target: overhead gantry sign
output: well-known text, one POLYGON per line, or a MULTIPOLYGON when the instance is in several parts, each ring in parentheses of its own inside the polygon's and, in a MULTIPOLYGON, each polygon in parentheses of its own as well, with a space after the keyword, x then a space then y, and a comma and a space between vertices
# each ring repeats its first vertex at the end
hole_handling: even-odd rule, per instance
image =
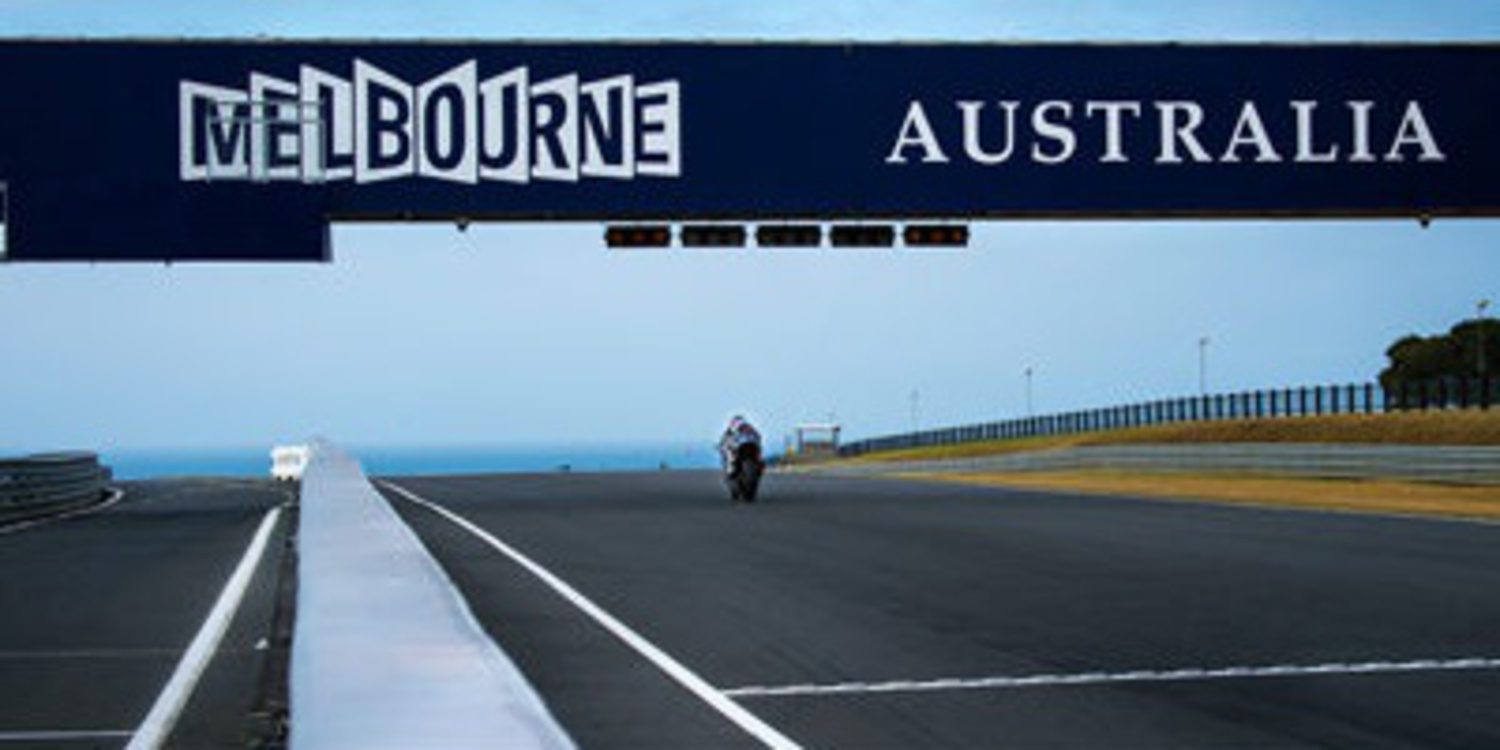
POLYGON ((1010 218, 1492 216, 1500 212, 1500 45, 1275 45, 524 43, 125 41, 0 41, 0 179, 6 211, 5 256, 12 261, 209 260, 326 261, 329 222, 364 220, 707 222, 1010 218))

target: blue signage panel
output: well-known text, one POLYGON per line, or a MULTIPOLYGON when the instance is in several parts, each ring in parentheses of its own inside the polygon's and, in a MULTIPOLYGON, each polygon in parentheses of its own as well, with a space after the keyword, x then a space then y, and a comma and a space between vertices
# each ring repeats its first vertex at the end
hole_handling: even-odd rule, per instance
POLYGON ((1177 217, 1498 215, 1500 206, 1500 45, 1280 45, 513 43, 145 41, 0 41, 0 182, 6 187, 9 260, 326 260, 330 220, 645 220, 833 218, 1177 217))

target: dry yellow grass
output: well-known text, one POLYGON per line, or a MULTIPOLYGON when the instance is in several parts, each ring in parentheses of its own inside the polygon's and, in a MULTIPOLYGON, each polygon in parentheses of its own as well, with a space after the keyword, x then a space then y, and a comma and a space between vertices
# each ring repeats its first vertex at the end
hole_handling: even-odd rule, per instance
POLYGON ((1063 436, 991 441, 880 452, 849 460, 859 462, 876 462, 960 458, 1080 446, 1137 443, 1222 443, 1255 442, 1331 443, 1434 445, 1500 445, 1500 409, 1481 410, 1332 415, 1306 417, 1182 423, 1063 436))
POLYGON ((1500 487, 1451 485, 1377 480, 1324 480, 1252 475, 1161 473, 1132 473, 1112 471, 1072 471, 1066 472, 908 473, 899 476, 983 485, 1089 493, 1375 513, 1402 514, 1481 519, 1500 519, 1500 487))

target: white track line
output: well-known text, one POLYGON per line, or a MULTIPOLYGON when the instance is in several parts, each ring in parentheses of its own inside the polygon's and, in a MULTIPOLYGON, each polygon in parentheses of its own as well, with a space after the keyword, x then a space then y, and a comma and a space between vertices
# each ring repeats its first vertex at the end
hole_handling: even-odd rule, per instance
POLYGON ((132 732, 128 730, 35 730, 31 731, 0 731, 0 743, 13 742, 67 742, 104 739, 116 739, 130 736, 132 732))
POLYGON ((736 702, 617 619, 564 581, 523 554, 463 517, 391 482, 381 480, 379 484, 409 500, 442 516, 464 529, 532 574, 691 692, 742 729, 769 747, 778 750, 800 750, 800 746, 736 702))
POLYGON ((0 742, 62 741, 71 741, 93 739, 128 737, 133 733, 129 730, 31 730, 29 731, 0 731, 0 742))
POLYGON ((148 714, 133 734, 126 750, 146 750, 160 747, 166 740, 228 628, 266 548, 272 531, 281 513, 281 507, 277 506, 266 513, 243 556, 231 575, 202 625, 148 714))
POLYGON ((1332 663, 1307 665, 1237 666, 1236 667, 1037 675, 1013 677, 955 678, 920 681, 854 682, 817 685, 752 686, 723 690, 724 695, 747 698, 868 694, 1097 685, 1136 683, 1195 681, 1310 676, 1384 674, 1426 672, 1500 670, 1500 658, 1463 658, 1459 659, 1433 659, 1391 662, 1332 663))
POLYGON ((119 648, 117 649, 73 649, 28 651, 0 650, 0 662, 20 660, 70 660, 74 659, 93 660, 122 659, 152 659, 180 656, 181 649, 154 648, 119 648))
POLYGON ((120 501, 125 495, 123 490, 116 488, 109 488, 110 497, 102 502, 56 515, 22 521, 0 527, 0 535, 9 534, 67 519, 100 512, 107 509, 120 501))

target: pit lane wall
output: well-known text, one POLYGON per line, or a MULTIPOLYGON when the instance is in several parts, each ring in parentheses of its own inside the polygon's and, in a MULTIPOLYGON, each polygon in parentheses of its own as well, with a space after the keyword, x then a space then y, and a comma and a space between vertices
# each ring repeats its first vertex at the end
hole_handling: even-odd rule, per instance
POLYGON ((314 442, 301 487, 298 589, 291 666, 291 747, 297 750, 505 747, 526 750, 573 750, 573 742, 506 654, 482 629, 451 580, 383 496, 369 483, 357 461, 326 441, 314 442))

